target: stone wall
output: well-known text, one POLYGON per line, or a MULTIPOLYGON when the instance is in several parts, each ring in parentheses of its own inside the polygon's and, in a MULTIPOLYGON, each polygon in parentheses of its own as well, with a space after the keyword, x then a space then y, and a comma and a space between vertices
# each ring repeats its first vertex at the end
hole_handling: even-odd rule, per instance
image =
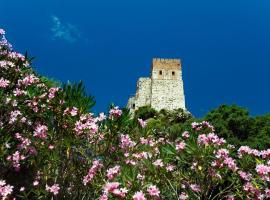
POLYGON ((165 109, 170 110, 181 108, 186 110, 185 105, 185 100, 183 83, 182 76, 182 68, 181 63, 179 59, 153 59, 152 64, 151 78, 140 78, 137 83, 137 88, 135 96, 130 98, 128 102, 127 107, 132 111, 136 110, 142 106, 149 105, 153 108, 157 110, 165 109))

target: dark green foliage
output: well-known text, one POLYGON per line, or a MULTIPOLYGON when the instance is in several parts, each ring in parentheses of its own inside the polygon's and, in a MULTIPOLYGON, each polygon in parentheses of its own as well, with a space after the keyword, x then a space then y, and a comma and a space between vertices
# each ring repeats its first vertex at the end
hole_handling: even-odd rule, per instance
POLYGON ((169 124, 183 123, 192 118, 191 112, 190 114, 189 112, 182 110, 184 109, 178 108, 180 109, 173 110, 171 111, 163 109, 159 112, 158 117, 159 118, 163 120, 161 121, 164 121, 169 124))
POLYGON ((253 127, 254 121, 251 117, 250 119, 249 113, 246 109, 242 108, 239 107, 235 105, 229 106, 225 105, 221 105, 216 109, 210 112, 206 115, 204 119, 212 123, 216 130, 220 135, 222 137, 229 138, 233 138, 235 137, 240 140, 246 140, 251 133, 253 127))
POLYGON ((254 120, 255 121, 253 130, 247 140, 248 145, 249 145, 254 148, 263 149, 265 149, 270 148, 270 114, 266 114, 268 115, 259 116, 255 117, 254 120))
POLYGON ((155 110, 149 106, 142 106, 144 107, 140 107, 137 111, 136 109, 134 118, 137 119, 139 118, 145 120, 150 118, 154 118, 158 114, 156 110, 155 110))
POLYGON ((208 121, 215 127, 216 131, 220 136, 225 138, 228 142, 237 146, 244 145, 248 145, 254 148, 265 149, 270 147, 270 115, 261 116, 255 117, 251 117, 247 109, 239 107, 235 105, 222 105, 208 113, 204 118, 204 120, 208 121))
POLYGON ((43 76, 39 78, 49 87, 60 87, 62 83, 60 81, 50 78, 43 76))
POLYGON ((72 83, 68 82, 68 83, 63 85, 64 98, 65 102, 68 106, 73 106, 77 107, 80 111, 84 112, 87 111, 91 111, 92 108, 95 104, 96 103, 94 97, 86 94, 85 86, 84 86, 82 81, 78 82, 80 83, 72 83))

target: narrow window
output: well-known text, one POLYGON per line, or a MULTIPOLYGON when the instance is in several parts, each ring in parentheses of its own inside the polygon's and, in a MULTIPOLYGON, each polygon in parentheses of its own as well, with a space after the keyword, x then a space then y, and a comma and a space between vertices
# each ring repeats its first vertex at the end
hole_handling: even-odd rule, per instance
POLYGON ((159 75, 162 75, 162 70, 160 70, 159 73, 159 75))
POLYGON ((132 105, 133 109, 135 109, 135 104, 132 105))
POLYGON ((175 74, 174 70, 172 73, 173 77, 175 74))

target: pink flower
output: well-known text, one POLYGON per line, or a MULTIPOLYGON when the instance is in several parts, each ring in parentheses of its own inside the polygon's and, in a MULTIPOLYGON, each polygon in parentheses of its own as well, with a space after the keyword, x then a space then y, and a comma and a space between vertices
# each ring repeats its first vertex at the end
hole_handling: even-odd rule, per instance
POLYGON ((99 197, 99 200, 108 200, 108 194, 105 193, 103 194, 99 197))
POLYGON ((229 154, 229 151, 226 149, 219 149, 217 152, 215 157, 219 159, 222 158, 227 158, 229 154))
POLYGON ((133 200, 146 200, 144 193, 141 191, 137 192, 133 195, 133 200))
POLYGON ((261 151, 260 156, 261 154, 262 158, 266 159, 264 158, 270 158, 270 149, 266 149, 268 150, 261 151))
POLYGON ((29 86, 33 84, 34 83, 35 83, 39 82, 39 78, 37 78, 34 74, 30 74, 28 75, 22 79, 18 80, 18 81, 17 85, 20 86, 29 86))
POLYGON ((0 78, 0 88, 5 88, 9 85, 10 81, 2 78, 0 78))
POLYGON ((120 173, 120 166, 118 165, 114 167, 107 170, 107 176, 109 180, 111 180, 120 173))
POLYGON ((118 106, 113 108, 109 111, 110 116, 109 114, 109 117, 110 119, 117 118, 121 116, 122 114, 122 110, 120 110, 118 106))
POLYGON ((167 171, 173 171, 175 168, 175 166, 173 165, 167 165, 166 168, 167 171))
POLYGON ((119 188, 120 184, 119 182, 111 182, 107 183, 104 187, 104 192, 107 193, 112 192, 114 190, 119 188))
POLYGON ((101 169, 103 165, 102 164, 99 160, 95 160, 94 162, 93 160, 93 164, 92 166, 89 170, 87 175, 85 176, 83 180, 83 184, 85 185, 89 182, 92 181, 95 176, 97 172, 97 171, 101 169))
POLYGON ((5 35, 5 30, 0 28, 0 35, 5 35))
POLYGON ((130 135, 125 135, 121 134, 120 137, 120 148, 125 149, 133 147, 137 144, 131 140, 129 136, 130 135))
POLYGON ((99 120, 100 122, 105 120, 106 119, 106 115, 104 113, 100 113, 98 118, 98 122, 99 120))
POLYGON ((241 146, 238 150, 238 155, 240 158, 244 155, 242 154, 251 154, 252 150, 250 147, 246 146, 241 146))
POLYGON ((160 167, 163 167, 164 165, 163 161, 161 160, 163 159, 157 159, 154 163, 153 161, 153 165, 160 167))
POLYGON ((35 186, 39 185, 39 181, 36 180, 33 182, 33 186, 35 186))
POLYGON ((268 188, 265 189, 265 194, 267 198, 270 198, 270 189, 268 188))
POLYGON ((180 143, 176 144, 176 150, 180 151, 185 149, 186 144, 184 143, 186 142, 181 141, 180 143))
POLYGON ((232 171, 236 171, 238 168, 236 165, 236 164, 235 160, 229 157, 227 158, 225 158, 224 163, 225 164, 229 167, 228 168, 232 170, 232 171))
POLYGON ((59 184, 55 184, 51 186, 51 187, 47 185, 46 186, 46 191, 53 193, 55 195, 57 195, 58 194, 60 189, 59 184))
POLYGON ((155 197, 159 197, 160 192, 158 188, 154 185, 150 185, 152 186, 149 186, 147 190, 150 196, 155 197))
POLYGON ((121 188, 119 189, 115 189, 112 191, 112 195, 113 193, 116 197, 117 196, 121 198, 125 198, 128 191, 126 188, 121 188))
POLYGON ((234 200, 234 196, 232 195, 228 195, 227 198, 227 200, 234 200))
POLYGON ((261 175, 267 175, 270 171, 270 167, 262 164, 258 164, 256 167, 256 171, 259 175, 263 176, 261 175))
POLYGON ((179 200, 184 200, 188 199, 188 195, 186 193, 182 192, 181 193, 179 197, 179 200))
POLYGON ((209 142, 208 138, 205 134, 201 134, 198 136, 197 143, 200 145, 208 145, 209 142))
POLYGON ((49 96, 48 94, 49 99, 53 99, 55 96, 55 95, 59 90, 59 88, 57 87, 53 87, 49 89, 49 96))
POLYGON ((184 131, 182 134, 182 138, 183 137, 186 139, 190 137, 190 136, 188 131, 184 131))
POLYGON ((200 192, 200 186, 196 184, 191 184, 190 187, 192 191, 196 192, 200 192))
POLYGON ((47 135, 48 127, 44 125, 38 124, 35 129, 34 131, 34 135, 33 136, 43 139, 46 139, 47 137, 47 135))
POLYGON ((139 118, 138 117, 138 121, 141 127, 144 128, 147 124, 147 122, 139 118))
POLYGON ((9 185, 6 184, 5 180, 0 180, 0 198, 1 196, 3 200, 5 200, 11 193, 12 195, 13 190, 13 186, 9 185))
POLYGON ((252 176, 250 173, 247 173, 243 171, 238 171, 239 176, 244 180, 246 181, 250 181, 252 176))
POLYGON ((76 116, 78 112, 78 109, 75 107, 73 107, 70 112, 71 116, 76 116))

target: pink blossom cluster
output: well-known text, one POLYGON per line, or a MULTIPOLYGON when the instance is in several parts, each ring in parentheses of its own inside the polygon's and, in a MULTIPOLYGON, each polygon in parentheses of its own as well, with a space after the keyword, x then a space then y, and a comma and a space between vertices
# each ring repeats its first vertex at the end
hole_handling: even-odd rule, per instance
POLYGON ((93 163, 92 167, 89 169, 88 174, 84 177, 83 182, 84 186, 85 185, 88 183, 92 181, 96 174, 98 170, 100 170, 103 166, 103 164, 98 160, 94 160, 93 163))
POLYGON ((182 134, 182 136, 184 139, 188 139, 190 136, 188 131, 184 131, 182 134))
MULTIPOLYGON (((11 195, 13 191, 13 189, 14 187, 5 183, 7 182, 4 180, 0 180, 0 196, 2 199, 3 200, 7 199, 9 195, 11 195)), ((0 30, 1 32, 1 28, 0 30)))
POLYGON ((157 159, 157 160, 153 162, 153 165, 157 167, 163 167, 164 165, 163 160, 161 159, 157 159))
POLYGON ((212 133, 208 133, 210 134, 205 135, 207 134, 200 134, 197 139, 197 143, 200 145, 204 145, 206 146, 211 145, 215 145, 220 146, 226 143, 226 142, 223 138, 219 138, 216 134, 212 133))
POLYGON ((21 134, 17 133, 15 134, 15 138, 19 140, 21 143, 17 146, 19 150, 20 149, 28 149, 28 148, 32 142, 31 141, 31 140, 22 136, 21 134))
POLYGON ((5 35, 5 30, 4 29, 0 29, 0 35, 5 35))
POLYGON ((116 167, 110 168, 107 170, 107 177, 110 181, 111 180, 117 176, 120 172, 121 167, 118 165, 114 166, 116 167))
MULTIPOLYGON (((246 182, 243 187, 243 189, 247 194, 247 195, 251 196, 250 195, 255 199, 265 199, 260 197, 263 197, 260 195, 262 195, 259 189, 254 186, 253 185, 251 182, 246 182)), ((250 199, 248 196, 247 199, 250 199)))
POLYGON ((7 160, 12 162, 12 164, 16 171, 19 171, 20 169, 20 162, 21 160, 25 160, 25 156, 24 155, 20 155, 22 154, 18 151, 17 151, 11 155, 10 154, 7 158, 7 160))
POLYGON ((235 172, 235 171, 239 170, 238 169, 235 159, 234 159, 230 157, 229 156, 229 151, 226 149, 220 149, 216 152, 215 157, 217 158, 216 160, 212 162, 212 167, 214 167, 221 168, 225 166, 229 169, 235 172))
POLYGON ((45 139, 47 138, 48 127, 45 125, 38 124, 35 128, 33 136, 38 138, 45 139))
POLYGON ((186 143, 182 141, 176 144, 176 150, 181 151, 185 149, 186 145, 186 143))
POLYGON ((58 91, 59 91, 60 88, 56 87, 53 87, 49 89, 48 99, 49 97, 49 99, 53 99, 58 91))
POLYGON ((160 197, 160 192, 158 188, 154 185, 150 185, 147 190, 147 191, 151 197, 157 198, 160 197))
POLYGON ((1 77, 0 80, 0 88, 5 88, 9 85, 10 81, 1 77))
POLYGON ((127 193, 128 193, 128 190, 125 188, 119 188, 120 184, 119 182, 109 182, 105 184, 103 188, 103 193, 100 197, 99 200, 108 200, 108 197, 110 193, 115 196, 121 198, 125 198, 127 193))
POLYGON ((141 191, 136 192, 133 196, 133 200, 146 200, 146 198, 143 192, 141 191))
POLYGON ((68 114, 72 116, 76 116, 78 113, 78 108, 74 107, 70 108, 66 108, 64 111, 64 115, 68 115, 68 114))
POLYGON ((101 122, 105 120, 107 117, 104 113, 100 113, 97 119, 97 121, 101 122))
POLYGON ((264 159, 270 158, 270 149, 266 149, 268 150, 264 150, 260 152, 261 157, 264 159))
POLYGON ((239 170, 238 173, 241 178, 246 181, 250 181, 252 177, 252 174, 250 173, 245 172, 241 170, 239 170))
POLYGON ((147 124, 147 122, 142 119, 138 118, 138 121, 141 127, 144 128, 147 124))
MULTIPOLYGON (((255 149, 253 149, 248 146, 241 146, 238 150, 238 157, 241 158, 246 154, 246 155, 250 155, 258 157, 260 157, 261 153, 261 152, 255 149)), ((266 151, 264 154, 264 156, 268 154, 266 154, 265 155, 266 151)))
POLYGON ((5 69, 6 70, 10 68, 14 68, 15 66, 15 64, 13 62, 5 60, 1 61, 0 62, 0 68, 5 69))
POLYGON ((120 136, 120 148, 126 150, 130 148, 135 146, 137 144, 133 141, 132 141, 130 137, 128 136, 130 135, 126 135, 122 134, 120 136))
POLYGON ((189 196, 184 192, 181 192, 180 197, 179 195, 179 200, 187 200, 189 196))
POLYGON ((59 184, 54 184, 51 186, 46 185, 46 191, 47 191, 54 194, 55 195, 57 195, 58 194, 60 189, 59 184))
POLYGON ((77 121, 76 121, 74 130, 77 135, 81 135, 83 133, 87 133, 90 137, 93 134, 97 133, 99 127, 97 123, 97 119, 92 116, 94 115, 90 114, 86 114, 88 115, 81 115, 79 120, 77 121))
POLYGON ((117 105, 116 107, 115 107, 111 109, 110 108, 109 115, 110 120, 111 119, 115 118, 119 118, 122 114, 122 109, 121 111, 117 105))
POLYGON ((23 114, 19 111, 21 110, 13 110, 15 111, 11 111, 10 115, 9 124, 12 124, 18 120, 18 117, 22 115, 23 114))
POLYGON ((20 88, 15 88, 13 92, 13 93, 15 97, 18 96, 22 96, 27 94, 28 93, 24 90, 18 89, 20 88))
POLYGON ((199 185, 197 184, 190 184, 189 186, 192 191, 196 193, 200 192, 201 190, 199 185))
POLYGON ((155 144, 156 146, 156 142, 153 140, 154 139, 149 137, 147 138, 141 137, 140 139, 140 143, 146 145, 150 145, 148 146, 153 147, 155 144))
POLYGON ((270 166, 268 165, 261 164, 257 164, 255 169, 258 174, 262 179, 262 180, 269 181, 270 181, 270 176, 269 178, 270 170, 270 166))
POLYGON ((199 123, 198 122, 194 122, 191 124, 193 129, 197 131, 202 130, 204 128, 208 128, 212 131, 210 132, 214 132, 215 130, 213 126, 208 122, 207 121, 203 121, 199 123))
POLYGON ((34 74, 30 74, 26 76, 22 79, 18 80, 17 86, 18 85, 20 87, 25 86, 23 87, 29 86, 35 83, 38 83, 39 82, 39 78, 37 78, 34 74))

